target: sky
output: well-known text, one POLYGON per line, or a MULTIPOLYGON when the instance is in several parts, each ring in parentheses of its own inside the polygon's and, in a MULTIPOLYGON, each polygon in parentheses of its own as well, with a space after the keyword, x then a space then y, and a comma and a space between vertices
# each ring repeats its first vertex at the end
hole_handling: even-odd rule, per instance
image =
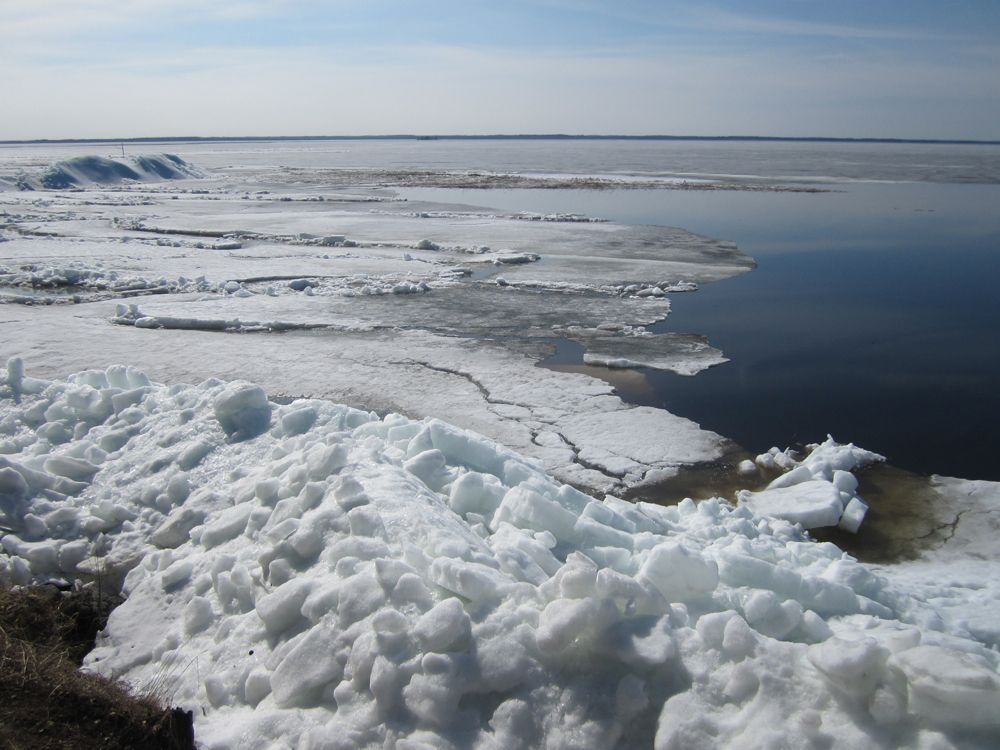
POLYGON ((181 136, 557 133, 590 134, 663 134, 1000 139, 1000 0, 760 0, 756 2, 639 0, 0 0, 0 139, 181 136))

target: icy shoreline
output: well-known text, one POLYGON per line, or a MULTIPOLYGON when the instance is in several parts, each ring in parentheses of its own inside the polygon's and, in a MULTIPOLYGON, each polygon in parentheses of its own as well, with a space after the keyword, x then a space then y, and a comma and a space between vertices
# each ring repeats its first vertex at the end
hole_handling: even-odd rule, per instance
POLYGON ((379 189, 332 193, 319 176, 243 167, 199 178, 54 191, 0 193, 0 301, 7 369, 0 401, 0 499, 6 524, 0 568, 7 583, 112 573, 125 576, 129 599, 116 613, 90 668, 163 689, 199 714, 198 736, 209 747, 637 747, 853 746, 990 748, 997 736, 1000 593, 990 584, 996 485, 941 479, 940 549, 908 564, 873 569, 805 535, 800 524, 857 527, 865 512, 851 470, 874 455, 829 441, 800 461, 778 450, 757 458, 764 469, 788 471, 732 506, 719 499, 663 507, 614 497, 734 453, 730 442, 666 411, 625 405, 606 382, 535 367, 558 337, 576 341, 604 366, 657 366, 687 375, 725 360, 722 353, 695 337, 652 335, 645 328, 669 313, 669 296, 752 267, 734 246, 677 230, 398 201, 379 189))
POLYGON ((90 169, 84 191, 3 192, 0 200, 9 221, 0 232, 0 302, 0 322, 9 333, 3 354, 26 357, 38 373, 55 378, 73 370, 130 361, 164 382, 221 376, 248 378, 279 394, 316 396, 416 417, 437 416, 476 430, 539 460, 563 481, 598 492, 620 491, 669 476, 683 466, 714 460, 731 448, 723 438, 663 411, 630 407, 615 396, 610 386, 590 378, 541 371, 534 365, 549 353, 554 337, 572 338, 593 349, 591 357, 612 367, 654 366, 690 375, 726 360, 720 352, 696 337, 651 333, 645 328, 669 314, 669 294, 695 290, 698 284, 744 272, 753 264, 732 245, 667 227, 629 226, 572 215, 541 216, 399 200, 382 192, 363 189, 334 193, 286 174, 280 185, 269 168, 208 175, 184 164, 198 178, 101 186, 103 161, 82 159, 69 173, 90 169), (639 443, 628 437, 629 423, 640 424, 649 436, 639 443), (18 325, 29 314, 32 326, 18 325))
MULTIPOLYGON (((570 742, 579 747, 745 747, 747 742, 833 741, 864 747, 988 747, 995 735, 1000 683, 993 631, 968 631, 828 544, 809 542, 797 526, 714 500, 669 507, 590 497, 550 479, 537 464, 474 434, 432 419, 419 422, 313 400, 273 405, 256 385, 209 380, 199 385, 158 386, 130 367, 80 373, 61 383, 33 380, 14 361, 8 369, 1 421, 6 436, 3 476, 4 513, 19 529, 4 536, 3 577, 14 583, 98 571, 125 574, 126 601, 115 613, 87 668, 167 690, 173 701, 195 709, 197 736, 208 747, 360 747, 409 742, 435 747, 538 747, 570 742)), ((844 453, 830 444, 827 463, 844 453)))

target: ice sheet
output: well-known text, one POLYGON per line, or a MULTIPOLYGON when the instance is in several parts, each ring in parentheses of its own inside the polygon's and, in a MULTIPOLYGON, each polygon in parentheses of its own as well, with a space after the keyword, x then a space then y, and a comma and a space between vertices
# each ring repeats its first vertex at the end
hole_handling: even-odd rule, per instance
MULTIPOLYGON (((574 215, 534 216, 473 207, 399 201, 380 190, 329 191, 291 171, 282 185, 270 170, 253 168, 224 173, 200 171, 201 179, 60 191, 9 192, 0 197, 9 218, 0 250, 0 300, 33 304, 31 329, 15 325, 29 313, 22 307, 0 304, 10 334, 4 354, 23 356, 41 372, 54 375, 84 364, 105 367, 126 357, 165 379, 242 374, 289 394, 323 396, 419 416, 439 415, 477 429, 541 459, 556 475, 592 490, 623 490, 649 474, 716 457, 723 439, 664 414, 648 439, 655 449, 626 467, 581 456, 602 453, 627 433, 618 411, 630 411, 605 385, 583 377, 541 371, 533 365, 551 350, 550 341, 571 332, 594 345, 591 357, 609 365, 656 366, 690 374, 724 359, 706 343, 680 337, 646 335, 644 328, 669 314, 669 293, 747 270, 753 263, 731 245, 666 227, 630 227, 574 215), (591 434, 576 434, 571 444, 560 437, 565 419, 587 413, 591 434), (677 429, 702 448, 690 451, 665 432, 677 429)), ((79 169, 104 163, 77 159, 79 169)))

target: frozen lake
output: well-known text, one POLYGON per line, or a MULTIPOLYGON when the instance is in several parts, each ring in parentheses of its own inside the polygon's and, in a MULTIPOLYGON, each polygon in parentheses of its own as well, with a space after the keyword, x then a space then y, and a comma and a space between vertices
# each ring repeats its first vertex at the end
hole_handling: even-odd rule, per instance
MULTIPOLYGON (((672 226, 731 242, 759 263, 755 271, 704 285, 696 294, 671 294, 672 313, 651 331, 700 335, 729 361, 691 377, 662 369, 619 371, 580 365, 585 346, 566 339, 547 365, 605 378, 631 403, 665 408, 735 440, 751 452, 821 439, 827 432, 886 454, 894 465, 920 472, 996 480, 1000 474, 991 456, 1000 410, 995 384, 1000 374, 1000 353, 994 342, 1000 308, 991 289, 1000 264, 1000 147, 979 145, 746 142, 519 140, 491 141, 342 140, 331 141, 161 143, 199 167, 237 181, 247 178, 262 186, 300 186, 310 194, 368 177, 410 199, 536 213, 568 213, 608 219, 629 226, 672 226), (680 181, 723 188, 710 190, 634 189, 566 189, 567 181, 582 178, 668 187, 680 181), (511 176, 534 175, 547 189, 501 189, 511 176), (489 190, 407 187, 411 185, 474 184, 489 190)), ((115 144, 29 144, 3 147, 0 179, 74 156, 115 151, 115 144)), ((507 334, 504 326, 524 327, 481 293, 471 302, 458 297, 450 310, 480 309, 485 315, 478 326, 466 315, 464 335, 507 334)), ((541 327, 576 323, 571 306, 546 312, 541 327)), ((607 260, 580 273, 581 278, 613 278, 614 251, 607 260)), ((433 328, 441 317, 435 302, 422 319, 433 328)), ((527 276, 554 273, 546 257, 527 276)), ((126 151, 155 150, 155 144, 126 144, 126 151)), ((532 248, 530 238, 517 246, 545 253, 552 245, 532 248)), ((440 331, 455 333, 450 311, 440 331)), ((591 311, 588 326, 611 313, 591 311)), ((562 263, 559 274, 572 273, 573 263, 562 263)))
MULTIPOLYGON (((757 270, 703 286, 696 294, 672 294, 672 314, 651 330, 699 335, 730 361, 690 377, 662 369, 621 372, 585 366, 583 372, 610 380, 628 402, 669 409, 733 439, 752 452, 820 439, 828 432, 887 455, 893 464, 918 472, 997 480, 1000 474, 990 454, 1000 416, 1000 402, 994 386, 1000 374, 1000 352, 994 343, 1000 309, 991 288, 1000 265, 1000 146, 850 143, 506 140, 317 141, 164 143, 196 166, 240 180, 247 175, 264 184, 298 185, 311 192, 369 171, 410 199, 540 213, 575 213, 633 225, 672 226, 731 242, 758 262, 757 270), (670 186, 679 181, 720 186, 725 190, 565 190, 566 181, 582 177, 670 186), (505 185, 502 176, 531 175, 550 181, 542 190, 415 188, 405 184, 451 184, 456 175, 474 175, 482 186, 505 185), (826 191, 817 193, 774 191, 774 186, 826 191)), ((4 145, 0 178, 74 156, 115 150, 114 144, 4 145)), ((548 366, 578 369, 585 347, 565 339, 548 366)), ((550 314, 573 324, 571 308, 550 314)), ((160 146, 127 144, 126 151, 152 150, 160 146)), ((502 326, 511 318, 502 314, 493 321, 502 326)), ((479 310, 494 308, 480 299, 479 310)))
POLYGON ((0 147, 0 505, 2 585, 93 577, 126 582, 127 595, 85 663, 146 690, 169 677, 171 700, 191 712, 204 747, 551 747, 742 747, 753 737, 778 745, 991 749, 1000 730, 1000 564, 995 557, 999 483, 905 474, 865 448, 904 462, 883 439, 906 437, 928 449, 915 468, 942 472, 945 459, 992 445, 995 308, 990 307, 997 229, 996 148, 791 144, 344 141, 323 143, 143 144, 142 149, 180 152, 108 159, 109 145, 0 147), (821 439, 828 429, 837 436, 798 454, 764 447, 821 439))
MULTIPOLYGON (((400 140, 370 140, 193 142, 172 142, 163 144, 125 143, 125 151, 135 153, 167 150, 209 170, 229 167, 310 169, 478 170, 507 173, 642 176, 666 178, 764 180, 773 182, 822 183, 832 181, 938 182, 1000 184, 1000 146, 990 145, 712 141, 580 140, 400 140)), ((118 143, 89 144, 85 143, 2 145, 5 164, 43 165, 75 155, 96 153, 121 154, 118 143)))

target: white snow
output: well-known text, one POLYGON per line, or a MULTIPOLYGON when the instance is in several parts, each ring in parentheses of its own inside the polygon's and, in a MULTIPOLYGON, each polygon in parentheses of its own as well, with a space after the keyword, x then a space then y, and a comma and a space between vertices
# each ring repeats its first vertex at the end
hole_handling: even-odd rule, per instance
POLYGON ((74 157, 56 163, 36 179, 25 178, 21 184, 36 189, 55 189, 78 188, 93 185, 112 185, 127 182, 154 182, 202 177, 201 172, 175 154, 146 154, 117 159, 91 155, 74 157))
MULTIPOLYGON (((859 467, 877 461, 885 461, 883 457, 850 444, 841 446, 830 437, 823 444, 810 446, 810 453, 799 463, 791 453, 775 449, 757 457, 757 463, 765 468, 784 468, 786 472, 777 477, 763 491, 753 492, 745 490, 738 492, 739 501, 759 514, 777 517, 801 525, 806 529, 835 526, 856 534, 864 518, 868 507, 856 493, 858 482, 850 472, 859 467)), ((751 467, 741 465, 741 474, 747 474, 753 471, 751 467)))
MULTIPOLYGON (((86 668, 156 690, 195 712, 197 737, 206 748, 335 747, 582 747, 695 747, 802 746, 803 741, 857 747, 989 747, 996 734, 1000 692, 997 652, 966 629, 926 617, 926 606, 833 547, 808 541, 796 525, 712 500, 667 507, 591 498, 548 477, 539 465, 484 438, 441 422, 374 414, 316 399, 276 406, 250 383, 209 380, 197 385, 158 385, 128 367, 82 372, 62 381, 38 381, 10 362, 0 412, 6 447, 0 477, 6 526, 0 570, 7 582, 124 574, 127 599, 114 613, 86 668), (66 429, 54 440, 44 436, 57 421, 66 429)), ((801 466, 847 467, 865 454, 827 440, 801 466)), ((817 479, 780 488, 792 494, 817 479)))

